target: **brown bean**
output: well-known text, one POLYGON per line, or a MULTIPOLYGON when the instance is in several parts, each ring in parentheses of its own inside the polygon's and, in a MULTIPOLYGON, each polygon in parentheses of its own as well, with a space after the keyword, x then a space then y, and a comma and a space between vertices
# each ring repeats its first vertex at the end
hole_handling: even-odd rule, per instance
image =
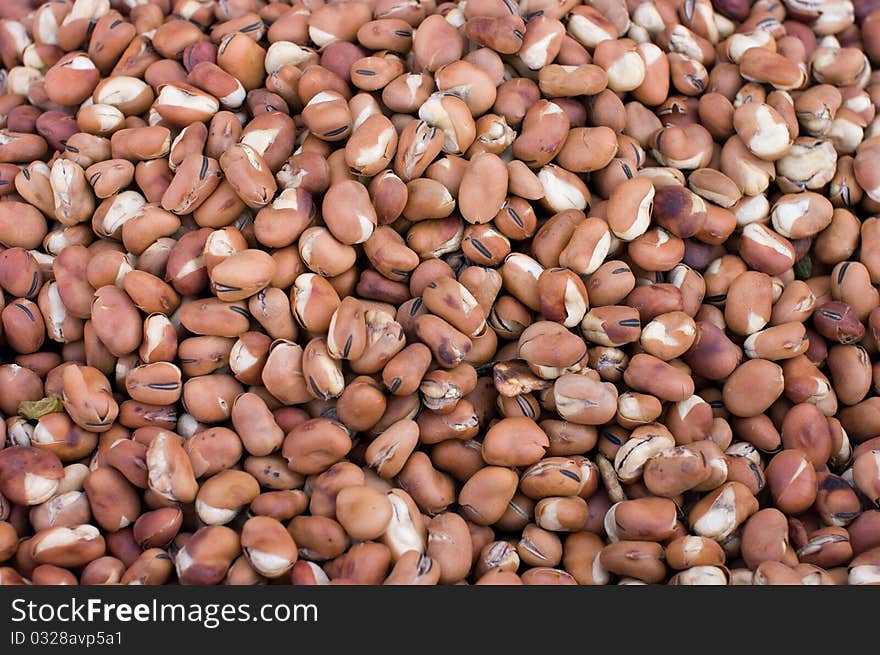
POLYGON ((289 433, 285 438, 282 449, 283 456, 288 460, 288 464, 294 472, 305 474, 319 473, 335 463, 351 449, 351 441, 345 428, 337 422, 321 418, 317 418, 307 421, 289 433))
POLYGON ((479 471, 467 481, 460 491, 458 501, 468 519, 479 525, 490 525, 500 519, 509 501, 513 496, 518 480, 516 474, 509 469, 495 466, 487 466, 479 471))

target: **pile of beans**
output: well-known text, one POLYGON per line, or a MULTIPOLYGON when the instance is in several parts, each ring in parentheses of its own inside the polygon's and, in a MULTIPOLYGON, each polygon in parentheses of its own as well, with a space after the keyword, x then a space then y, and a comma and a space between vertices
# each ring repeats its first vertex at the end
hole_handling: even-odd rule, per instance
POLYGON ((880 0, 490 0, 291 0, 3 0, 0 40, 0 584, 878 584, 880 577, 880 220, 880 74, 880 0))

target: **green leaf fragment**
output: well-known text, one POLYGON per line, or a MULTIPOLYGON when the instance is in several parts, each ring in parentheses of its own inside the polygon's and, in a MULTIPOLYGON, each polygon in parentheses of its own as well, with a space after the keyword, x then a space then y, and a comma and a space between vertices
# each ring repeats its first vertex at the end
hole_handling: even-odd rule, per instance
POLYGON ((30 420, 35 420, 47 414, 64 412, 63 401, 59 396, 52 395, 35 401, 22 401, 19 405, 18 410, 18 414, 23 417, 30 420))

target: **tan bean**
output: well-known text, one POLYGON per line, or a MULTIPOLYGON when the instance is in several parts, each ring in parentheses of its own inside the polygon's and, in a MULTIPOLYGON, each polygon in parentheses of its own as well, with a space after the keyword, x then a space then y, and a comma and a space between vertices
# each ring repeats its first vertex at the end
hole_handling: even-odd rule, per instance
POLYGON ((136 541, 145 549, 154 548, 161 548, 170 543, 182 525, 182 512, 178 506, 158 509, 143 513, 134 523, 133 534, 136 541))
POLYGON ((784 381, 782 368, 774 363, 760 359, 750 359, 735 370, 724 384, 723 395, 725 406, 733 413, 738 416, 748 417, 757 415, 764 411, 782 394, 784 381), (756 392, 760 389, 761 393, 756 392))
POLYGON ((56 527, 38 532, 28 543, 29 554, 37 564, 46 564, 70 568, 82 566, 103 555, 105 551, 105 541, 96 527, 87 524, 70 527, 56 527))
POLYGON ((378 538, 383 534, 391 519, 392 513, 392 506, 386 495, 376 490, 366 486, 349 486, 341 490, 337 496, 336 503, 337 518, 348 534, 354 539, 365 541, 378 538))
POLYGON ((183 584, 217 584, 223 579, 236 556, 241 552, 241 542, 238 535, 232 530, 223 526, 207 526, 199 529, 190 537, 176 555, 174 563, 178 577, 183 584))
POLYGON ((189 457, 183 447, 180 437, 172 433, 162 431, 152 440, 147 451, 146 460, 149 488, 157 494, 166 499, 173 502, 191 502, 195 499, 198 488, 189 457))
POLYGON ((351 441, 345 428, 337 422, 321 418, 317 418, 307 421, 290 432, 285 438, 282 449, 282 453, 293 471, 302 474, 314 474, 325 470, 344 456, 351 449, 351 441))
POLYGON ((620 541, 608 545, 603 548, 599 557, 600 565, 610 572, 620 575, 630 576, 648 583, 655 583, 660 581, 665 577, 666 571, 665 565, 662 559, 663 549, 658 543, 643 541, 620 541))
POLYGON ((62 375, 63 383, 62 397, 67 411, 75 423, 86 430, 94 432, 105 432, 110 429, 119 412, 119 407, 111 394, 109 382, 100 371, 92 367, 74 365, 65 368, 62 375))
POLYGON ((282 524, 274 518, 262 516, 256 516, 248 519, 242 528, 241 539, 241 546, 244 554, 257 573, 271 579, 280 577, 289 571, 298 559, 297 546, 292 537, 282 524))
POLYGON ((776 506, 781 510, 787 513, 797 513, 801 507, 805 508, 810 506, 814 501, 817 493, 817 484, 815 471, 803 453, 797 450, 783 450, 772 458, 767 468, 767 480, 776 506))
POLYGON ((0 452, 0 470, 3 474, 3 483, 0 487, 0 492, 12 502, 27 506, 40 504, 47 500, 54 494, 63 475, 61 463, 55 455, 50 452, 26 446, 9 446, 0 452))
POLYGON ((93 518, 98 525, 109 532, 113 532, 126 527, 136 521, 140 513, 140 502, 135 489, 123 476, 114 469, 107 467, 99 467, 90 473, 83 485, 87 495, 93 518))
POLYGON ((518 482, 516 474, 510 469, 492 466, 487 466, 479 471, 466 482, 459 494, 459 503, 468 519, 479 525, 490 525, 500 519, 514 493, 518 482))
POLYGON ((210 375, 192 377, 183 384, 182 399, 187 411, 199 421, 207 423, 219 423, 229 418, 234 400, 243 390, 241 385, 230 375, 215 373, 210 375))

